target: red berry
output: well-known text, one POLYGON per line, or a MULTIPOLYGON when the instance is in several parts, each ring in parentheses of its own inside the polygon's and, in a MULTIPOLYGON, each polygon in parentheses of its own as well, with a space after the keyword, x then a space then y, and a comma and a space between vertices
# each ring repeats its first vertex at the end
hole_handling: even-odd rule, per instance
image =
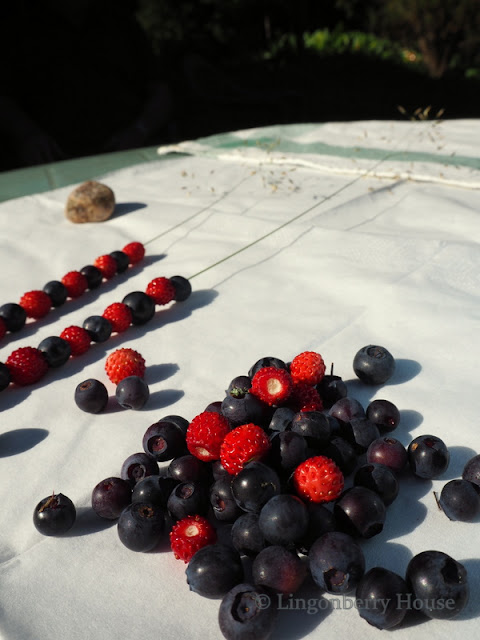
POLYGON ((104 278, 108 280, 112 278, 116 274, 117 268, 117 263, 114 258, 110 255, 107 254, 97 257, 94 262, 94 266, 100 270, 104 278))
POLYGON ((167 304, 173 300, 176 292, 174 286, 168 278, 164 277, 158 277, 153 280, 147 285, 146 292, 158 305, 163 305, 167 304))
POLYGON ((204 411, 193 419, 188 426, 186 434, 186 441, 187 447, 190 453, 201 460, 208 462, 220 459, 220 447, 226 435, 230 430, 230 425, 227 419, 222 415, 218 413, 209 411, 204 411))
POLYGON ((216 531, 210 522, 205 518, 199 515, 190 515, 176 522, 172 527, 169 535, 170 539, 170 545, 176 559, 181 559, 187 564, 196 551, 207 545, 215 543, 217 539, 216 531))
POLYGON ((145 361, 142 355, 136 351, 130 348, 119 348, 108 356, 105 362, 105 369, 109 378, 114 384, 118 384, 123 379, 130 376, 137 376, 143 379, 145 372, 145 361))
POLYGON ((255 395, 270 406, 275 405, 280 405, 286 401, 292 390, 292 379, 288 371, 271 366, 261 368, 254 376, 252 380, 252 385, 250 392, 255 395))
POLYGON ((293 385, 291 394, 288 401, 289 406, 296 412, 305 411, 322 411, 324 408, 322 400, 316 388, 307 384, 301 383, 295 383, 293 385))
POLYGON ((311 351, 306 351, 295 356, 290 365, 290 372, 294 382, 301 382, 312 386, 318 384, 324 376, 326 367, 322 356, 318 353, 311 351))
POLYGON ((32 384, 38 381, 48 371, 48 364, 42 352, 36 348, 30 347, 24 347, 16 350, 8 357, 5 363, 9 370, 12 382, 22 386, 32 384))
POLYGON ((141 261, 145 254, 145 248, 141 243, 137 242, 132 242, 123 247, 122 251, 127 254, 129 258, 130 264, 135 264, 141 261))
POLYGON ((338 467, 329 457, 319 455, 309 458, 297 466, 293 474, 293 483, 296 491, 299 496, 308 501, 318 503, 328 502, 334 500, 340 495, 343 490, 344 484, 344 478, 342 472, 338 467))
POLYGON ((122 333, 132 324, 132 316, 130 308, 126 304, 120 303, 113 303, 106 308, 103 314, 103 317, 109 320, 112 325, 112 332, 122 333))
POLYGON ((220 460, 223 466, 231 475, 235 475, 243 469, 244 465, 264 458, 270 449, 270 441, 264 430, 260 427, 252 423, 248 423, 237 427, 226 434, 220 449, 220 460))
POLYGON ((28 317, 38 319, 44 317, 49 312, 52 305, 51 299, 43 290, 34 290, 24 294, 21 298, 19 304, 25 311, 28 317))
POLYGON ((88 282, 86 277, 81 273, 77 271, 72 271, 64 275, 61 281, 64 286, 66 287, 69 298, 75 298, 79 297, 87 290, 88 286, 88 282))
POLYGON ((68 327, 61 332, 60 337, 68 342, 71 348, 71 355, 74 356, 80 355, 86 352, 90 348, 91 340, 91 336, 84 328, 75 325, 68 327))

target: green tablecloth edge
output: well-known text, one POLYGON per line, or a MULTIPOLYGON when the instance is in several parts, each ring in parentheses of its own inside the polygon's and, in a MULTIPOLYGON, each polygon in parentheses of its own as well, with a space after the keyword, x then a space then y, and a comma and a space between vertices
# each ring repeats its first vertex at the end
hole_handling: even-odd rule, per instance
POLYGON ((47 164, 8 171, 0 173, 0 202, 16 198, 44 192, 89 180, 97 179, 101 176, 120 169, 139 164, 164 160, 157 152, 158 146, 152 146, 139 149, 85 157, 47 164))
POLYGON ((167 152, 163 155, 158 153, 159 146, 151 146, 133 150, 91 156, 0 173, 0 202, 16 198, 44 192, 94 179, 99 179, 108 173, 139 164, 162 161, 173 156, 198 155, 216 156, 223 151, 230 151, 235 148, 256 147, 268 151, 298 154, 310 153, 319 155, 376 160, 394 159, 405 163, 412 162, 424 162, 480 170, 480 158, 452 154, 448 155, 418 151, 389 151, 385 149, 365 148, 361 146, 347 147, 332 145, 317 141, 308 142, 295 140, 295 136, 308 132, 312 124, 302 124, 261 127, 255 130, 255 136, 248 138, 240 136, 235 132, 215 134, 193 141, 196 145, 193 152, 187 141, 183 150, 181 142, 173 151, 166 145, 167 152))

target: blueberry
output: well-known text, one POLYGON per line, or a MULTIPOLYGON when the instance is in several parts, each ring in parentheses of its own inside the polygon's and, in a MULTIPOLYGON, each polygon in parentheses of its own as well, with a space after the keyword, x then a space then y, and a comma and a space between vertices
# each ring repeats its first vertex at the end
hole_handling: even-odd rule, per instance
POLYGON ((408 463, 411 469, 416 476, 426 479, 433 479, 445 472, 449 465, 450 456, 448 448, 440 438, 432 435, 421 435, 412 440, 407 449, 408 463))
POLYGON ((355 589, 365 570, 365 559, 362 549, 355 539, 345 533, 333 530, 322 535, 312 544, 308 555, 310 572, 315 583, 322 589, 332 594, 345 594, 355 589))
POLYGON ((303 436, 310 447, 315 448, 319 448, 325 445, 329 440, 331 436, 331 426, 325 414, 319 411, 302 411, 295 414, 292 420, 290 430, 303 436))
POLYGON ((261 462, 252 462, 245 465, 243 469, 233 478, 232 485, 232 492, 235 500, 241 509, 248 512, 258 513, 266 502, 272 497, 280 493, 281 489, 281 483, 278 475, 272 468, 261 462))
POLYGON ((41 341, 37 348, 43 353, 49 367, 54 368, 58 367, 66 363, 70 357, 71 353, 71 347, 69 342, 57 336, 50 336, 41 341))
POLYGON ((221 409, 222 403, 222 401, 214 401, 210 403, 209 403, 204 410, 204 411, 208 411, 217 413, 221 414, 222 413, 221 409))
POLYGON ((75 390, 74 398, 77 405, 80 409, 88 413, 99 413, 104 410, 109 400, 108 392, 104 384, 100 381, 90 378, 78 384, 75 390))
POLYGON ((274 545, 292 545, 301 539, 305 534, 308 528, 309 516, 306 505, 296 496, 285 493, 274 496, 268 500, 262 508, 259 515, 259 522, 260 530, 268 541, 274 545))
POLYGON ((395 360, 389 351, 385 347, 374 345, 368 345, 359 350, 355 356, 353 362, 353 368, 355 373, 360 380, 366 384, 373 385, 379 385, 384 383, 392 377, 395 369, 395 360))
POLYGON ((356 590, 356 605, 360 616, 373 626, 379 629, 390 629, 401 624, 407 612, 411 607, 411 598, 406 581, 399 575, 382 567, 374 567, 367 571, 360 580, 356 590))
POLYGON ((259 524, 259 515, 252 513, 243 513, 234 521, 231 531, 231 536, 232 544, 240 554, 248 556, 255 556, 264 548, 269 544, 261 530, 259 524))
POLYGON ((25 324, 27 316, 26 311, 19 304, 13 303, 7 303, 0 306, 0 316, 4 321, 7 331, 16 332, 23 328, 25 324))
POLYGON ((366 459, 368 463, 378 463, 383 464, 391 469, 395 472, 400 472, 406 465, 408 461, 408 456, 407 451, 402 443, 397 439, 390 436, 383 436, 372 441, 367 450, 366 459))
POLYGON ((65 495, 58 493, 45 498, 39 502, 35 508, 33 516, 33 523, 37 530, 42 534, 48 536, 58 536, 63 534, 70 530, 76 519, 76 510, 72 501, 65 495))
POLYGON ((337 419, 341 424, 350 422, 353 418, 360 417, 365 417, 365 410, 359 401, 354 398, 348 397, 340 399, 332 405, 328 411, 329 415, 337 419))
POLYGON ((102 316, 94 315, 85 319, 82 326, 89 334, 93 342, 99 343, 104 342, 110 338, 112 331, 112 325, 110 321, 102 316))
POLYGON ((165 515, 162 509, 156 506, 147 503, 135 502, 126 507, 122 512, 118 520, 117 531, 121 542, 129 549, 136 552, 147 552, 151 551, 159 544, 162 539, 165 527, 165 515))
POLYGON ((380 533, 383 529, 386 516, 386 507, 380 496, 372 490, 359 486, 354 486, 343 493, 334 506, 334 513, 337 524, 341 530, 355 537, 359 536, 368 539, 380 533))
POLYGON ((103 280, 103 274, 98 268, 93 265, 85 265, 80 271, 81 274, 84 275, 87 280, 88 289, 92 290, 98 288, 102 284, 103 280))
POLYGON ((308 526, 305 534, 297 545, 298 550, 303 554, 308 555, 311 547, 316 540, 325 533, 331 532, 336 530, 336 522, 333 512, 323 504, 310 502, 306 504, 308 513, 308 526))
POLYGON ((302 462, 307 458, 307 443, 305 438, 301 435, 292 431, 279 431, 273 433, 270 439, 271 445, 268 457, 268 462, 279 474, 286 473, 290 473, 302 462))
POLYGON ((215 481, 210 488, 209 499, 215 518, 220 521, 233 523, 243 512, 234 500, 231 487, 232 477, 223 476, 215 481))
POLYGON ((241 397, 235 397, 229 394, 223 400, 221 406, 221 414, 228 419, 232 427, 234 427, 251 422, 260 426, 269 424, 272 413, 272 409, 256 396, 248 393, 241 397))
POLYGON ((252 382, 250 376, 240 375, 231 380, 226 391, 227 395, 237 398, 242 398, 247 394, 251 387, 252 382))
POLYGON ((268 588, 275 592, 287 595, 294 594, 302 585, 307 575, 307 564, 299 556, 295 551, 292 551, 281 545, 270 545, 259 552, 253 561, 252 568, 252 576, 254 584, 263 586, 268 588))
POLYGON ((193 555, 186 569, 186 577, 190 590, 204 597, 211 598, 221 598, 231 589, 244 581, 244 572, 240 556, 236 550, 229 546, 219 543, 215 543, 202 548, 193 555))
POLYGON ((144 478, 135 484, 132 492, 131 501, 147 503, 161 508, 166 511, 168 499, 171 493, 178 483, 174 478, 162 475, 151 475, 144 478))
POLYGON ((124 297, 122 303, 129 307, 131 312, 133 325, 143 325, 153 318, 155 311, 155 303, 153 299, 145 293, 141 291, 134 291, 124 297))
POLYGON ((258 585, 253 585, 245 583, 241 583, 229 591, 224 597, 220 605, 218 618, 220 630, 226 640, 268 640, 272 635, 277 617, 277 610, 275 603, 271 601, 271 594, 265 589, 258 585))
POLYGON ((268 427, 270 431, 284 431, 290 428, 293 418, 297 413, 291 409, 287 407, 277 407, 273 413, 268 427))
POLYGON ((318 391, 325 409, 328 409, 339 400, 347 396, 348 392, 347 387, 345 383, 339 375, 327 374, 322 379, 316 386, 317 391, 318 391))
POLYGON ((355 451, 359 454, 364 453, 372 442, 380 437, 380 433, 378 427, 372 422, 365 417, 357 417, 351 419, 348 423, 344 423, 340 428, 341 436, 351 443, 355 451))
POLYGON ((342 472, 345 477, 351 474, 357 465, 357 455, 352 445, 344 438, 340 436, 336 436, 331 438, 331 439, 327 446, 322 449, 322 454, 331 459, 332 459, 342 472))
POLYGON ((406 579, 414 599, 412 605, 415 609, 422 611, 428 618, 443 619, 450 619, 456 616, 467 604, 469 597, 469 588, 467 572, 464 566, 444 552, 433 550, 427 550, 415 555, 409 562, 406 572, 406 579))
POLYGON ((53 307, 58 307, 64 304, 68 297, 68 293, 67 289, 63 283, 57 280, 53 280, 46 283, 44 287, 43 286, 43 291, 50 297, 53 307))
POLYGON ((143 437, 143 444, 144 452, 158 461, 167 461, 184 454, 186 450, 185 436, 182 430, 175 424, 167 420, 161 420, 148 427, 143 437))
POLYGON ((382 433, 393 431, 398 425, 400 421, 400 413, 397 407, 390 401, 382 399, 375 399, 367 406, 366 413, 366 417, 376 425, 382 433))
POLYGON ((121 478, 122 478, 130 482, 133 486, 144 478, 151 475, 159 475, 159 469, 156 461, 153 457, 142 452, 129 455, 124 461, 121 468, 121 478))
POLYGON ((387 507, 394 501, 398 494, 399 490, 399 484, 396 476, 390 468, 384 465, 376 463, 367 463, 358 468, 354 477, 354 485, 366 487, 379 495, 387 507))
POLYGON ((216 480, 220 478, 225 476, 230 478, 231 480, 231 475, 224 467, 221 461, 222 460, 216 460, 211 463, 211 467, 213 479, 216 480))
POLYGON ((117 401, 119 405, 126 409, 139 410, 143 408, 147 402, 150 394, 148 386, 144 379, 136 375, 132 375, 122 379, 118 384, 116 388, 115 395, 117 401))
POLYGON ((191 294, 192 290, 191 284, 188 279, 177 275, 169 278, 175 289, 175 295, 174 300, 178 302, 182 302, 186 300, 191 294))
POLYGON ((462 474, 462 478, 480 487, 480 455, 476 455, 469 460, 465 465, 462 474))
POLYGON ((206 515, 209 504, 208 495, 204 485, 197 482, 184 482, 176 485, 169 496, 167 503, 167 508, 172 517, 176 520, 180 520, 190 515, 206 515))
POLYGON ((252 366, 248 373, 248 377, 253 378, 256 372, 262 368, 267 367, 273 367, 288 370, 287 364, 282 360, 278 358, 269 356, 258 359, 252 366))
POLYGON ((451 520, 469 522, 474 520, 480 512, 480 488, 466 480, 462 479, 453 479, 445 484, 442 489, 438 501, 439 505, 447 517, 451 520))
POLYGON ((125 272, 128 268, 129 264, 129 258, 127 254, 122 251, 114 251, 109 254, 115 261, 117 265, 116 273, 121 273, 125 272))
POLYGON ((175 414, 170 415, 165 416, 160 420, 163 422, 168 422, 172 423, 179 428, 185 436, 189 425, 189 421, 183 417, 175 414))
POLYGON ((103 480, 96 485, 92 492, 91 501, 92 507, 96 514, 105 519, 113 520, 118 519, 123 510, 130 504, 131 500, 132 492, 130 484, 124 479, 117 477, 110 477, 103 480))
POLYGON ((204 462, 191 454, 186 454, 173 459, 170 463, 167 470, 167 474, 178 482, 203 482, 209 480, 211 472, 209 464, 204 462))
POLYGON ((11 377, 9 368, 2 362, 0 362, 0 391, 1 391, 8 387, 11 381, 11 377))

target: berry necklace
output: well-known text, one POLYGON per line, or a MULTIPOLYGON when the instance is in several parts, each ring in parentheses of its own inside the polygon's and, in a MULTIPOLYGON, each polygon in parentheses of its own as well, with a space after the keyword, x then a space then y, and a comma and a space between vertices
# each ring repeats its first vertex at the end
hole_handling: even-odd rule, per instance
POLYGON ((59 336, 50 336, 41 341, 37 348, 31 347, 22 347, 12 352, 4 363, 0 363, 0 391, 8 387, 11 383, 21 386, 33 384, 42 378, 50 368, 56 368, 66 363, 71 356, 77 356, 87 352, 93 342, 104 342, 114 333, 122 333, 131 325, 142 325, 154 317, 156 305, 165 305, 172 301, 182 302, 191 295, 191 286, 189 280, 181 276, 154 278, 147 286, 145 292, 135 291, 125 296, 121 302, 110 304, 101 315, 92 315, 85 319, 82 326, 73 325, 64 329, 59 336))
POLYGON ((38 319, 43 318, 53 308, 62 306, 69 298, 74 299, 78 298, 88 289, 97 289, 104 280, 109 280, 117 274, 125 272, 130 265, 134 265, 141 261, 145 254, 144 246, 138 242, 131 242, 120 251, 114 251, 109 254, 98 256, 92 265, 87 265, 78 271, 71 271, 64 275, 61 280, 53 280, 46 283, 42 290, 33 290, 24 294, 18 303, 6 303, 0 307, 0 340, 4 337, 7 332, 18 332, 25 326, 27 318, 38 319))

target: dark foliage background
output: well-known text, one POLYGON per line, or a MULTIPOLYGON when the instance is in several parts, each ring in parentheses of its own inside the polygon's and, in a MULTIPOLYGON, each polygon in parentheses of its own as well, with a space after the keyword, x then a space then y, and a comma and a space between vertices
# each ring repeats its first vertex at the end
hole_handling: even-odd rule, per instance
POLYGON ((219 131, 268 124, 330 120, 480 117, 480 0, 284 0, 139 0, 137 17, 144 28, 161 63, 169 74, 177 96, 177 137, 194 137, 219 131), (188 66, 191 59, 199 63, 188 66))

